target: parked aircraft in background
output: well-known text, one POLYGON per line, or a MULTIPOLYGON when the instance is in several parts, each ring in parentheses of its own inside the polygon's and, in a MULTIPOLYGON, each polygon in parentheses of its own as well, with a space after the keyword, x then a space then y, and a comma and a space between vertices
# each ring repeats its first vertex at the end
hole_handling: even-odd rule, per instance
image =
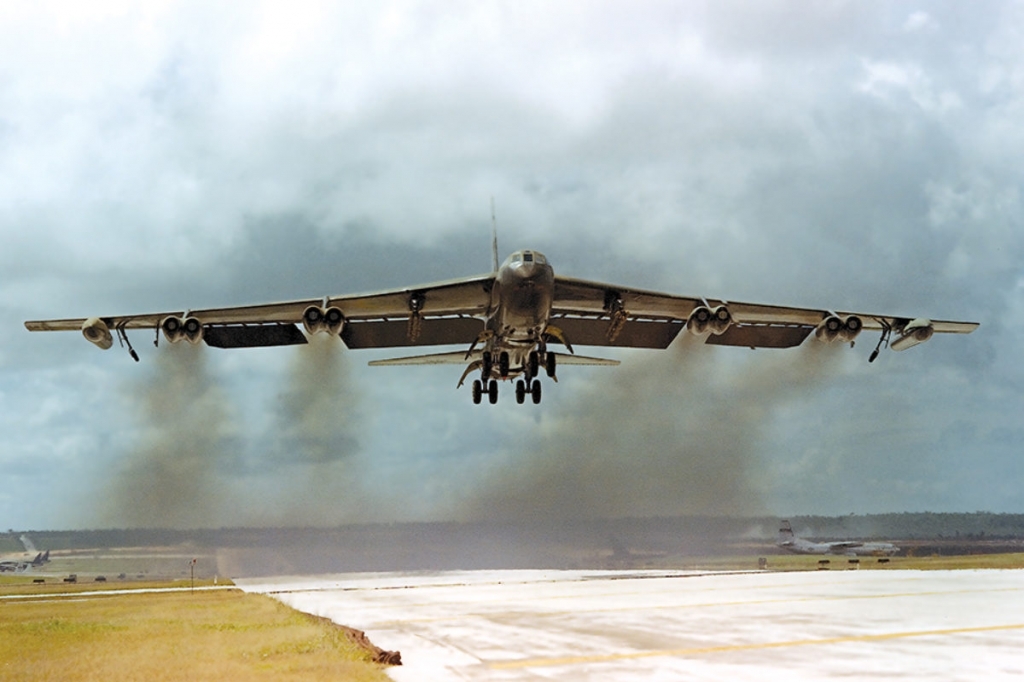
POLYGON ((37 567, 49 562, 49 551, 43 552, 39 552, 29 538, 25 535, 21 535, 19 539, 25 547, 25 552, 19 553, 11 553, 0 555, 0 572, 19 572, 24 571, 32 567, 37 567))
POLYGON ((338 338, 350 349, 460 345, 458 351, 372 361, 370 365, 456 364, 465 366, 458 387, 475 371, 480 375, 471 383, 473 402, 497 402, 499 381, 514 381, 517 402, 523 403, 528 394, 534 403, 541 402, 540 370, 555 380, 557 365, 617 365, 620 361, 574 355, 574 346, 605 346, 664 349, 683 331, 710 344, 756 348, 785 348, 799 345, 813 333, 817 341, 851 343, 864 329, 881 333, 869 360, 873 361, 884 345, 898 351, 926 342, 935 333, 971 333, 979 324, 974 323, 734 302, 711 298, 681 296, 555 275, 547 258, 538 251, 524 250, 513 253, 499 268, 495 251, 493 273, 366 294, 331 296, 289 302, 207 309, 191 309, 143 314, 24 322, 29 331, 79 331, 94 345, 109 350, 115 335, 136 361, 138 357, 127 337, 128 330, 151 329, 171 343, 185 341, 223 348, 233 348, 306 344, 308 334, 325 333, 338 338), (551 350, 556 343, 568 352, 551 350))
POLYGON ((899 548, 891 543, 883 542, 838 541, 818 543, 795 537, 789 520, 782 520, 778 533, 777 545, 791 552, 803 554, 827 554, 857 556, 889 556, 898 552, 899 548))

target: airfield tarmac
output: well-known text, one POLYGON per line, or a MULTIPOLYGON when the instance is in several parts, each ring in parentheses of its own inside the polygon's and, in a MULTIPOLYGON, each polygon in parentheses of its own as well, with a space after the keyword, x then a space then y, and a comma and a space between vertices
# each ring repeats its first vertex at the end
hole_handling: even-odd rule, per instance
POLYGON ((1024 670, 1024 570, 909 571, 903 570, 719 573, 648 571, 506 571, 351 574, 329 577, 240 580, 238 584, 247 591, 269 593, 294 608, 363 630, 376 646, 401 652, 403 665, 387 671, 396 681, 465 680, 668 680, 781 679, 971 680, 1020 679, 1024 670))

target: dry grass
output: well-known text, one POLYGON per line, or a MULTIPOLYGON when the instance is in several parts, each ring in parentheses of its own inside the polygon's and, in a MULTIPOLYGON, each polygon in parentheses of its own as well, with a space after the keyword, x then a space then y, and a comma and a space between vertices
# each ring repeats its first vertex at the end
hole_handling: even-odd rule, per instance
POLYGON ((136 594, 0 602, 0 679, 11 681, 61 680, 65 681, 134 680, 144 681, 245 680, 387 680, 381 666, 371 661, 371 654, 351 639, 346 630, 327 621, 294 611, 269 597, 226 590, 213 592, 136 594))

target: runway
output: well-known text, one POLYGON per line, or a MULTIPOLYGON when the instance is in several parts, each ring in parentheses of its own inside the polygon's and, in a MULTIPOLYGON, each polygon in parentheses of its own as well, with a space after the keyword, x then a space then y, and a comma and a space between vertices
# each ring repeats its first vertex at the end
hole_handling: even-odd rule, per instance
POLYGON ((352 574, 328 577, 238 581, 243 590, 270 593, 291 607, 363 630, 377 646, 402 653, 403 666, 388 670, 396 681, 463 680, 662 680, 785 679, 967 680, 1019 679, 1024 673, 1024 570, 924 571, 880 570, 734 574, 643 571, 519 571, 352 574))

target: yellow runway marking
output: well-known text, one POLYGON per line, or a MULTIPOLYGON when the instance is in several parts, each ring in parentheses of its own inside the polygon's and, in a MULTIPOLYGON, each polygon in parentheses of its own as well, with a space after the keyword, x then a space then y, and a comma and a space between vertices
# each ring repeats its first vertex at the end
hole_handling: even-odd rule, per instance
POLYGON ((701 654, 806 646, 835 644, 839 643, 877 641, 918 637, 962 634, 1024 629, 1024 623, 1014 624, 904 632, 863 635, 854 635, 841 637, 770 642, 678 649, 657 650, 627 653, 553 658, 543 658, 491 663, 489 667, 493 669, 505 669, 558 666, 655 657, 686 656, 701 654))

